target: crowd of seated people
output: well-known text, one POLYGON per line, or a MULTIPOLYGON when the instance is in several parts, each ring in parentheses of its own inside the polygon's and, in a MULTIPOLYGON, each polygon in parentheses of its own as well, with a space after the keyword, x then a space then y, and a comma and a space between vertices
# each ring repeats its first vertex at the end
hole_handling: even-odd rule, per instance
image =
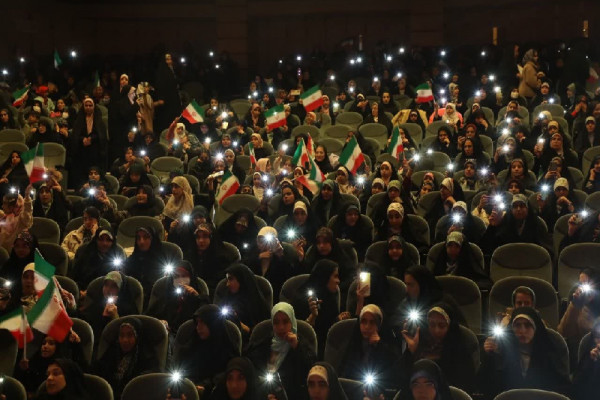
MULTIPOLYGON (((600 242, 600 93, 582 76, 568 81, 549 65, 558 58, 547 48, 515 49, 503 70, 462 70, 450 63, 402 64, 408 73, 394 75, 389 67, 365 56, 375 74, 346 67, 341 71, 305 68, 303 74, 292 76, 282 67, 271 79, 258 76, 236 96, 223 97, 215 90, 203 106, 201 121, 190 116, 187 95, 178 91, 182 71, 170 53, 164 56, 151 83, 105 71, 98 87, 84 79, 64 86, 41 74, 23 98, 11 98, 9 89, 0 91, 0 190, 3 205, 0 214, 0 322, 21 308, 29 313, 42 298, 37 281, 38 252, 49 261, 55 259, 49 249, 61 255, 65 268, 56 268, 56 283, 71 320, 77 321, 64 339, 34 329, 34 340, 18 352, 10 372, 33 398, 92 399, 86 380, 90 374, 105 380, 117 398, 127 398, 129 384, 150 373, 179 371, 202 399, 292 400, 383 399, 451 399, 459 389, 476 399, 490 399, 510 389, 540 389, 564 394, 575 400, 594 398, 600 376, 600 271, 593 265, 581 265, 560 257, 582 243, 581 256, 600 242), (33 181, 26 149, 61 149, 64 157, 33 181), (273 124, 273 108, 281 106, 283 123, 273 124), (302 95, 317 84, 321 97, 302 95), (56 222, 57 237, 49 237, 46 227, 56 222)), ((174 387, 160 387, 160 397, 175 396, 174 387)), ((70 82, 80 73, 62 66, 70 82)), ((15 339, 2 336, 2 349, 15 339)))

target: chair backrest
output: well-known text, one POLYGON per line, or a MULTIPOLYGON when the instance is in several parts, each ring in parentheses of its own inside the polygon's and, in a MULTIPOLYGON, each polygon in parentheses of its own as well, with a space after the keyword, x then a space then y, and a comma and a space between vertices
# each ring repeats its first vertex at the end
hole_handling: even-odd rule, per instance
POLYGON ((77 305, 79 303, 80 293, 79 288, 76 282, 70 278, 66 276, 59 275, 55 275, 56 278, 61 288, 67 291, 73 295, 77 305))
MULTIPOLYGON (((67 224, 65 227, 64 233, 65 235, 70 232, 79 228, 83 223, 83 217, 75 217, 77 218, 72 218, 67 224)), ((107 228, 111 228, 111 225, 109 221, 103 218, 100 218, 99 223, 99 227, 107 228)))
MULTIPOLYGON (((167 398, 167 389, 172 385, 171 374, 163 373, 150 373, 135 377, 126 385, 122 393, 121 400, 128 400, 151 399, 167 398)), ((186 378, 181 380, 179 385, 180 393, 185 394, 186 400, 199 400, 198 392, 194 383, 186 378)))
MULTIPOLYGON (((378 241, 371 244, 367 249, 365 255, 365 261, 372 261, 380 266, 387 254, 388 245, 387 241, 378 241)), ((406 242, 403 257, 405 256, 409 258, 416 265, 420 265, 420 258, 418 250, 413 244, 406 242)))
MULTIPOLYGON (((448 166, 452 161, 448 155, 442 152, 434 151, 429 156, 433 164, 433 170, 442 173, 449 170, 448 166)), ((423 169, 429 169, 427 163, 423 163, 423 169)), ((421 170, 417 164, 416 170, 421 170)))
POLYGON ((342 124, 348 126, 352 129, 357 129, 359 125, 363 122, 363 117, 360 113, 348 111, 341 113, 336 117, 336 124, 342 124))
MULTIPOLYGON (((445 242, 441 242, 433 245, 429 250, 426 261, 426 266, 430 271, 434 271, 437 260, 440 254, 445 248, 445 242)), ((480 247, 473 243, 469 243, 471 248, 471 252, 473 257, 471 261, 472 263, 476 263, 481 270, 485 270, 484 259, 483 253, 480 247)))
POLYGON ((325 137, 326 138, 321 138, 318 143, 318 145, 320 145, 324 146, 327 151, 328 154, 340 154, 342 150, 344 145, 343 141, 338 139, 325 137))
POLYGON ((382 147, 386 145, 388 137, 388 132, 386 126, 382 124, 376 123, 367 123, 359 126, 359 132, 366 138, 372 138, 378 141, 382 147))
POLYGON ((404 129, 404 131, 410 135, 413 140, 418 146, 422 141, 424 132, 420 125, 415 123, 405 122, 407 123, 402 123, 398 125, 400 128, 404 129))
POLYGON ((217 227, 221 225, 224 221, 241 208, 249 208, 253 213, 257 212, 261 202, 255 196, 247 194, 233 194, 225 199, 216 212, 214 222, 217 227))
POLYGON ((577 243, 565 247, 560 253, 558 260, 558 286, 559 294, 563 299, 567 298, 571 289, 579 282, 578 278, 581 271, 586 268, 592 268, 600 273, 600 267, 598 267, 598 261, 600 258, 600 243, 577 243))
POLYGON ((585 357, 589 356, 589 352, 592 347, 593 347, 592 342, 593 338, 591 334, 591 332, 588 332, 581 340, 579 344, 578 351, 578 355, 577 362, 578 360, 578 365, 580 365, 582 359, 585 357))
POLYGON ((510 276, 533 276, 544 280, 548 282, 552 282, 552 263, 548 251, 539 245, 528 243, 511 243, 499 247, 493 252, 490 265, 490 277, 494 282, 503 278, 510 276))
POLYGON ((155 190, 159 189, 161 183, 160 178, 153 174, 149 173, 147 175, 151 183, 153 189, 155 190))
POLYGON ((117 243, 124 248, 130 247, 134 247, 136 231, 139 227, 152 227, 155 231, 160 239, 164 238, 164 228, 161 222, 157 218, 142 216, 133 216, 122 221, 119 225, 117 233, 117 243))
MULTIPOLYGON (((265 278, 261 276, 255 275, 256 280, 260 291, 265 299, 270 310, 273 306, 273 290, 271 285, 269 281, 265 278)), ((222 303, 222 299, 226 294, 227 290, 226 283, 226 279, 222 279, 217 285, 215 289, 213 303, 219 305, 222 303)))
POLYGON ((6 249, 2 248, 0 248, 0 265, 2 265, 7 261, 10 256, 10 255, 6 249))
POLYGON ((360 203, 358 199, 355 195, 346 193, 341 193, 340 195, 343 203, 350 203, 355 205, 359 210, 360 212, 360 203))
POLYGON ((327 337, 324 354, 324 361, 328 362, 333 366, 335 370, 339 370, 351 338, 353 335, 353 330, 356 329, 357 319, 355 318, 335 322, 330 328, 328 332, 327 337))
POLYGON ((594 211, 600 211, 600 192, 594 192, 587 197, 585 203, 585 207, 586 209, 590 209, 594 211))
POLYGON ((182 175, 185 177, 189 184, 194 194, 198 194, 200 191, 200 183, 197 177, 193 175, 187 174, 182 175))
POLYGON ((521 400, 525 399, 536 400, 569 400, 569 398, 561 394, 554 392, 537 389, 513 389, 504 392, 496 396, 493 400, 521 400))
POLYGON ((60 244, 60 229, 56 221, 48 218, 42 217, 33 217, 33 225, 28 230, 35 235, 39 242, 60 244))
POLYGON ((162 183, 166 182, 169 178, 169 174, 173 171, 178 169, 183 171, 183 162, 179 159, 175 157, 169 156, 165 156, 163 157, 159 157, 153 160, 150 166, 152 174, 158 177, 162 183))
POLYGON ((25 136, 23 132, 17 129, 7 129, 0 132, 0 142, 19 142, 24 143, 25 141, 25 136))
POLYGON ((541 104, 535 107, 533 111, 533 116, 537 116, 543 111, 549 111, 553 117, 559 117, 563 118, 565 113, 563 112, 565 111, 561 104, 552 104, 546 103, 548 104, 541 104))
POLYGON ((93 331, 90 325, 85 321, 81 319, 75 318, 71 318, 73 322, 72 330, 79 336, 81 340, 80 345, 82 349, 83 356, 87 364, 91 366, 94 346, 94 336, 93 331))
POLYGON ((325 129, 324 134, 326 138, 330 138, 337 139, 342 141, 346 139, 348 132, 352 129, 348 126, 340 123, 339 119, 336 120, 336 125, 330 126, 325 129))
POLYGON ((416 210, 416 214, 423 217, 429 212, 433 209, 434 205, 437 200, 441 195, 439 191, 431 191, 420 198, 416 210))
POLYGON ((114 201, 117 205, 118 210, 125 210, 130 204, 133 205, 138 200, 134 197, 130 198, 126 196, 118 194, 108 194, 108 197, 114 201))
POLYGON ((69 262, 68 256, 66 252, 60 245, 54 243, 44 242, 40 242, 38 247, 43 258, 56 268, 55 275, 67 275, 68 272, 69 262))
POLYGON ((412 174, 411 179, 412 184, 419 188, 420 188, 423 182, 424 175, 429 172, 433 174, 437 185, 440 185, 445 176, 444 175, 443 173, 437 171, 427 170, 420 170, 422 171, 417 171, 412 174))
POLYGON ((536 308, 549 327, 554 328, 558 325, 559 319, 559 308, 558 300, 555 289, 550 283, 538 278, 523 276, 516 276, 514 277, 506 277, 495 282, 490 291, 488 300, 489 304, 488 309, 490 319, 495 318, 498 313, 504 312, 507 307, 512 307, 512 296, 515 289, 520 286, 525 286, 530 288, 534 291, 536 298, 536 308))
POLYGON ((27 392, 25 388, 21 382, 7 374, 2 374, 3 381, 2 386, 2 393, 7 399, 14 400, 28 400, 27 392))
POLYGON ((577 189, 581 190, 583 187, 584 176, 581 170, 578 169, 573 167, 568 167, 569 174, 571 175, 574 184, 574 188, 577 189))
MULTIPOLYGON (((390 304, 398 308, 406 296, 406 286, 403 281, 395 277, 391 276, 387 276, 387 279, 389 287, 389 296, 390 304)), ((346 309, 352 313, 356 310, 357 301, 356 290, 358 282, 356 279, 350 284, 348 291, 346 302, 346 309)))
POLYGON ((311 136, 313 140, 317 140, 320 138, 321 134, 320 129, 317 127, 313 125, 299 125, 292 129, 291 136, 291 138, 295 139, 298 135, 302 133, 306 133, 310 135, 311 136))
POLYGON ((481 333, 482 312, 481 293, 477 285, 471 280, 467 278, 459 276, 439 276, 435 278, 440 284, 445 294, 451 295, 458 305, 465 318, 467 323, 472 331, 476 333, 481 333))
MULTIPOLYGON (((196 323, 194 319, 192 319, 187 321, 182 324, 177 332, 175 340, 175 344, 179 346, 189 341, 189 339, 192 335, 196 334, 196 323)), ((229 320, 225 320, 225 330, 228 337, 231 342, 238 351, 238 354, 242 354, 242 335, 239 329, 235 323, 229 320)))
POLYGON ((121 324, 136 317, 143 325, 145 352, 153 354, 158 363, 159 370, 164 370, 166 365, 168 341, 168 333, 162 322, 155 318, 145 315, 132 315, 115 319, 109 322, 103 330, 100 338, 96 355, 96 359, 100 360, 104 354, 117 340, 119 333, 119 329, 121 324))
POLYGON ((408 224, 410 225, 413 235, 416 241, 421 243, 429 247, 431 239, 429 226, 424 218, 418 215, 409 214, 404 217, 408 219, 408 224))
POLYGON ((112 194, 118 194, 119 192, 120 187, 119 180, 115 177, 109 174, 106 174, 105 177, 109 187, 106 188, 107 193, 112 194))
MULTIPOLYGON (((315 331, 310 324, 303 320, 297 320, 298 337, 306 342, 309 350, 316 359, 317 353, 317 339, 315 331)), ((269 337, 273 337, 273 325, 271 320, 264 320, 255 325, 251 333, 249 340, 250 347, 254 344, 259 343, 269 337)))
MULTIPOLYGON (((126 275, 126 280, 130 298, 136 306, 136 311, 140 314, 142 313, 144 296, 143 295, 143 289, 139 281, 132 277, 126 275)), ((86 290, 86 297, 84 298, 83 305, 85 308, 86 303, 103 301, 102 288, 104 281, 104 277, 99 277, 90 282, 86 290)))
POLYGON ((379 202, 386 196, 387 196, 387 192, 384 191, 370 196, 368 201, 367 202, 366 214, 369 218, 373 219, 376 208, 379 202))
MULTIPOLYGON (((21 153, 28 150, 28 146, 22 142, 4 142, 0 141, 0 160, 6 160, 10 154, 14 151, 21 153)), ((0 132, 0 139, 4 135, 7 130, 3 130, 5 131, 0 132)))
POLYGON ((66 161, 66 151, 65 147, 57 143, 48 142, 44 144, 44 164, 46 168, 54 168, 58 166, 64 166, 66 161))
POLYGON ((594 157, 600 154, 600 146, 589 147, 583 154, 582 159, 582 171, 583 175, 587 175, 591 167, 591 162, 593 161, 594 157))
POLYGON ((16 361, 18 350, 18 345, 16 341, 9 331, 2 329, 0 332, 0 354, 2 354, 2 357, 0 357, 0 376, 12 376, 16 361))
MULTIPOLYGON (((468 238, 470 242, 479 242, 479 239, 486 233, 487 227, 482 219, 476 216, 471 215, 475 232, 475 236, 468 238)), ((444 215, 438 221, 435 228, 435 237, 441 234, 445 237, 447 233, 448 219, 451 217, 448 215, 444 215), (442 233, 445 229, 446 233, 442 233)))

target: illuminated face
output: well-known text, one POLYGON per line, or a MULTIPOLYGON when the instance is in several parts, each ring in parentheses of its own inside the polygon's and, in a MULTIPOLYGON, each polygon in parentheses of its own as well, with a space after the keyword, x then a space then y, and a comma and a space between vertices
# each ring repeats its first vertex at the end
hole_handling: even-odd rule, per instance
POLYGON ((375 315, 370 312, 364 312, 359 321, 360 325, 360 330, 362 338, 367 340, 373 335, 378 332, 378 323, 375 315))
POLYGON ((210 234, 207 232, 203 231, 199 231, 196 235, 196 241, 197 249, 201 252, 205 251, 209 248, 211 241, 210 234))
POLYGON ((228 289, 230 293, 235 294, 239 292, 240 288, 240 284, 236 277, 235 276, 230 274, 226 274, 226 286, 228 289))
POLYGON ((309 378, 307 383, 308 387, 308 392, 310 400, 327 400, 329 397, 329 391, 330 393, 329 387, 326 381, 322 377, 315 375, 311 375, 309 378))
POLYGON ((292 324, 290 318, 284 313, 280 311, 275 314, 273 318, 273 331, 276 336, 283 339, 287 337, 288 333, 292 332, 292 324))
POLYGON ((323 146, 318 146, 315 151, 315 159, 320 162, 324 160, 325 158, 325 150, 323 146))
POLYGON ((404 280, 406 285, 406 292, 409 299, 414 300, 418 299, 418 298, 420 294, 420 287, 418 282, 413 276, 409 274, 405 274, 404 280))
POLYGON ((518 292, 515 296, 514 304, 515 308, 528 307, 534 307, 533 300, 532 296, 528 294, 518 292))
POLYGON ((341 281, 340 281, 338 268, 336 267, 330 276, 330 277, 327 283, 327 288, 330 293, 336 293, 338 289, 338 287, 341 281))
POLYGON ((437 312, 431 312, 428 317, 428 327, 429 332, 434 340, 439 343, 444 340, 448 332, 449 325, 444 316, 437 312))
POLYGON ((360 216, 357 210, 353 209, 348 211, 345 215, 345 219, 346 225, 351 226, 351 227, 355 226, 358 221, 360 217, 360 216))
POLYGON ((126 354, 130 352, 135 348, 137 341, 136 335, 134 330, 130 326, 125 325, 121 326, 119 331, 118 342, 121 349, 122 353, 126 354))
POLYGON ((301 226, 305 224, 308 216, 306 212, 302 209, 298 208, 299 209, 294 210, 293 215, 294 221, 295 221, 297 225, 301 226))
POLYGON ((111 248, 113 244, 113 240, 107 235, 101 235, 97 240, 97 247, 100 254, 106 254, 111 248))
POLYGON ((524 171, 524 167, 522 163, 520 162, 513 162, 511 165, 511 175, 513 178, 517 178, 523 176, 524 171))
POLYGON ((48 366, 47 370, 46 389, 47 393, 52 396, 56 395, 66 388, 66 379, 63 371, 58 364, 53 363, 48 366))
POLYGON ((385 104, 389 104, 391 100, 391 98, 390 93, 386 92, 384 92, 382 96, 382 102, 385 104))
POLYGON ((284 204, 286 205, 290 205, 294 203, 296 201, 295 196, 291 188, 287 187, 285 187, 282 191, 282 199, 284 204))
POLYGON ((395 211, 390 211, 387 216, 390 227, 397 229, 401 229, 403 219, 399 212, 395 211))
POLYGON ((231 145, 231 138, 228 136, 223 136, 221 140, 221 143, 224 148, 229 148, 231 145))
POLYGON ((388 244, 388 254, 390 258, 394 261, 397 261, 402 257, 403 253, 403 249, 400 243, 396 241, 394 241, 388 244))
POLYGON ((422 377, 415 380, 411 383, 411 389, 412 395, 415 400, 435 400, 437 397, 437 393, 434 382, 425 377, 422 377))
POLYGON ((508 191, 514 195, 514 194, 518 194, 520 193, 520 189, 519 185, 515 182, 512 182, 509 184, 508 191))
POLYGON ((521 221, 527 218, 528 214, 528 209, 525 203, 521 202, 516 202, 512 207, 512 214, 515 219, 519 221, 521 221))
POLYGON ((246 378, 242 372, 234 369, 227 374, 226 381, 226 386, 228 397, 233 400, 237 400, 241 399, 244 395, 247 389, 247 382, 246 378))
POLYGON ((332 243, 330 242, 326 239, 322 237, 318 237, 316 241, 316 245, 318 253, 322 256, 327 256, 331 253, 332 249, 332 243))
POLYGON ((144 231, 141 230, 136 233, 136 244, 138 249, 143 252, 147 251, 151 248, 152 239, 151 235, 144 231))
POLYGON ((466 165, 464 171, 464 176, 468 178, 470 178, 474 177, 475 173, 475 169, 473 165, 469 163, 469 164, 466 165))
POLYGON ((474 152, 474 148, 473 143, 471 140, 465 140, 465 141, 463 144, 463 153, 467 156, 473 156, 474 152))
POLYGON ((534 326, 532 325, 530 321, 524 318, 517 318, 513 323, 512 329, 520 344, 530 344, 534 338, 535 332, 534 326))
POLYGON ((550 147, 555 150, 561 150, 563 146, 563 140, 562 136, 557 134, 552 136, 550 142, 550 147))

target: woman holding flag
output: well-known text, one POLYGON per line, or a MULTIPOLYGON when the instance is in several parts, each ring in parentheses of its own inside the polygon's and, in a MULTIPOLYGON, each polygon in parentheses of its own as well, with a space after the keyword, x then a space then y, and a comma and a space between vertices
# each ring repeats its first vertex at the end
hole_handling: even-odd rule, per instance
MULTIPOLYGON (((2 209, 0 212, 0 245, 10 252, 13 244, 19 232, 30 228, 33 224, 33 209, 31 196, 27 195, 23 198, 18 192, 5 194, 3 198, 2 209)), ((33 188, 30 183, 26 188, 25 193, 29 194, 33 188)))

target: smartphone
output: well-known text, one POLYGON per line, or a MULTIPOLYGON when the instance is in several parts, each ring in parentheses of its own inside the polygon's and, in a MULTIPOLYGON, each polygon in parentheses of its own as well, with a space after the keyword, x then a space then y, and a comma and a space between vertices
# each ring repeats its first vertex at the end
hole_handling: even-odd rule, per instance
POLYGON ((277 372, 271 374, 272 378, 267 381, 268 387, 268 393, 274 395, 279 400, 288 400, 287 394, 283 386, 279 373, 277 372))
POLYGON ((368 289, 365 294, 366 297, 370 296, 371 292, 371 286, 370 288, 371 280, 371 273, 367 272, 361 272, 359 275, 359 280, 358 284, 359 286, 359 290, 364 287, 368 285, 368 289))
POLYGON ((549 171, 553 172, 557 171, 558 167, 558 165, 555 161, 551 161, 549 165, 549 171))

